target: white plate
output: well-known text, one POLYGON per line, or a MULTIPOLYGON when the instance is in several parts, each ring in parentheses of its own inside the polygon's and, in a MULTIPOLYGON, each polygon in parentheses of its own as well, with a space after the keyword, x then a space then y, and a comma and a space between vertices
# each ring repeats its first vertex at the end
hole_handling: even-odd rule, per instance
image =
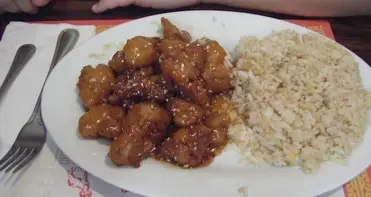
MULTIPOLYGON (((182 29, 189 31, 194 38, 205 36, 220 42, 227 50, 231 51, 243 35, 252 35, 259 36, 268 35, 272 30, 291 29, 303 34, 310 31, 294 24, 256 15, 228 12, 210 11, 192 11, 166 14, 147 17, 117 26, 96 36, 68 54, 58 65, 51 75, 45 87, 42 102, 42 112, 45 123, 50 134, 62 151, 85 170, 109 183, 136 193, 153 197, 227 197, 241 196, 238 190, 242 187, 248 187, 249 197, 298 197, 312 197, 342 185, 363 171, 371 162, 371 128, 368 128, 364 141, 353 153, 346 166, 331 164, 322 165, 319 173, 312 175, 307 175, 297 168, 282 168, 266 167, 258 168, 250 166, 245 166, 238 163, 238 154, 230 147, 208 167, 194 170, 184 170, 169 166, 150 159, 143 162, 141 167, 137 169, 113 166, 107 159, 108 146, 95 140, 83 140, 78 137, 77 127, 79 118, 83 111, 78 99, 76 84, 81 68, 88 64, 106 63, 113 54, 114 50, 107 52, 107 43, 124 42, 129 38, 139 35, 150 36, 158 35, 161 16, 165 16, 182 29), (106 58, 95 59, 88 56, 92 53, 106 51, 106 58)), ((359 63, 362 77, 365 87, 371 87, 371 79, 365 76, 371 76, 371 70, 367 64, 358 57, 354 55, 359 63)))

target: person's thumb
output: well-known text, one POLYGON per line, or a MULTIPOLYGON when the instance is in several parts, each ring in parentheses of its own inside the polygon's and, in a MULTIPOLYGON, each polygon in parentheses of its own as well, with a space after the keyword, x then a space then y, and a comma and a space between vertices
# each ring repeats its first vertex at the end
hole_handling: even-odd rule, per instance
POLYGON ((133 3, 133 0, 100 0, 97 4, 93 5, 92 10, 93 12, 97 13, 101 13, 109 9, 112 9, 118 7, 122 7, 127 6, 133 3))
POLYGON ((32 4, 39 7, 47 5, 50 1, 51 0, 30 0, 32 4))

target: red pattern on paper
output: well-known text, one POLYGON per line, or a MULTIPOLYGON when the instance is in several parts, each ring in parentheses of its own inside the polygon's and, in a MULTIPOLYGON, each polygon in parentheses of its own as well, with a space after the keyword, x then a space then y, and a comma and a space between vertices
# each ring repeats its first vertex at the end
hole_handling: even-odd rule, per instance
POLYGON ((80 189, 79 196, 82 197, 91 197, 92 195, 92 190, 90 187, 90 185, 88 179, 88 173, 79 167, 73 167, 68 170, 68 176, 67 185, 71 187, 80 189))

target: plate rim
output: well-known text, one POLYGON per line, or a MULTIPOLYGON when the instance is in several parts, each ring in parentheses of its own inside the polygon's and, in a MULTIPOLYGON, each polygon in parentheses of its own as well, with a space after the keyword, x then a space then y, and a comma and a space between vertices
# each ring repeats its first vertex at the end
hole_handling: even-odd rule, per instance
MULTIPOLYGON (((250 16, 260 18, 267 20, 272 20, 280 23, 284 23, 288 25, 295 26, 299 29, 304 29, 309 32, 317 34, 326 39, 330 40, 345 49, 353 55, 356 59, 358 63, 362 63, 366 65, 371 66, 352 51, 343 45, 339 43, 335 40, 329 38, 319 33, 304 27, 289 22, 284 20, 279 19, 261 15, 241 12, 231 11, 207 10, 190 10, 186 11, 179 11, 163 13, 148 16, 132 20, 115 26, 105 31, 93 36, 77 46, 62 59, 68 57, 80 48, 83 48, 85 44, 90 42, 98 37, 104 37, 107 32, 115 31, 115 30, 131 23, 137 22, 141 20, 146 20, 152 18, 158 18, 162 16, 166 16, 169 17, 180 14, 194 13, 213 14, 218 15, 223 14, 227 14, 240 15, 246 17, 250 16)), ((99 173, 95 173, 87 168, 75 159, 72 159, 69 154, 66 153, 58 141, 48 129, 48 125, 45 121, 44 124, 48 131, 48 135, 52 137, 52 139, 55 143, 60 151, 61 151, 76 164, 89 173, 94 176, 105 182, 113 185, 120 188, 116 183, 110 181, 99 175, 99 173)), ((343 183, 343 181, 337 181, 335 180, 330 183, 326 185, 326 189, 324 187, 320 189, 312 190, 310 194, 319 195, 335 189, 341 186, 356 177, 366 169, 370 164, 365 167, 358 173, 353 176, 347 176, 347 180, 343 183)), ((154 195, 152 194, 148 194, 139 190, 135 189, 127 188, 123 188, 126 190, 131 191, 137 194, 144 195, 154 195)), ((45 94, 47 94, 46 91, 43 91, 41 101, 42 115, 46 107, 43 100, 45 94)), ((52 77, 54 72, 55 74, 57 69, 53 69, 51 75, 52 77)), ((49 77, 45 84, 49 84, 51 77, 49 77)), ((56 68, 59 68, 61 63, 58 63, 56 68)))

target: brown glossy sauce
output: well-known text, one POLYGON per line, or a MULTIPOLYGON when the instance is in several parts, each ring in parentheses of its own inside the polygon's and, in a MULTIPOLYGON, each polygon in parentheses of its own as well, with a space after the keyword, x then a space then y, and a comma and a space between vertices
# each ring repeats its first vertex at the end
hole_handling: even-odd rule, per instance
POLYGON ((140 162, 149 157, 172 164, 179 167, 190 169, 204 167, 212 163, 213 159, 222 152, 228 141, 227 130, 231 121, 229 116, 230 106, 228 99, 228 93, 232 88, 230 80, 230 70, 223 65, 226 53, 217 41, 208 40, 203 43, 191 42, 189 33, 178 29, 165 18, 161 18, 164 38, 156 38, 139 36, 129 39, 124 47, 113 56, 108 65, 101 65, 96 68, 89 66, 83 68, 78 84, 80 95, 84 105, 90 109, 81 119, 79 124, 80 132, 84 138, 101 137, 114 139, 108 154, 112 162, 118 166, 130 166, 136 168, 140 167, 140 162), (106 106, 103 110, 99 110, 102 105, 106 106), (98 130, 106 131, 98 133, 98 130))

